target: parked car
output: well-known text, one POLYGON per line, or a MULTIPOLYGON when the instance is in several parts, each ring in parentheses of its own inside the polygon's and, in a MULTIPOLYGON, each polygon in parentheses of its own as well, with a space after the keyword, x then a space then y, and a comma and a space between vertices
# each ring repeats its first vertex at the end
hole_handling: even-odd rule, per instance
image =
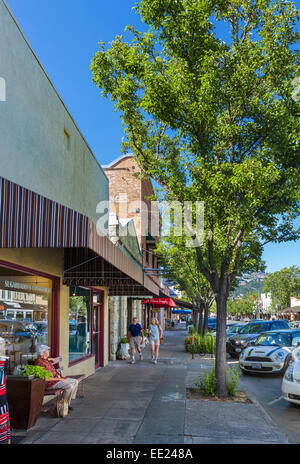
POLYGON ((290 321, 289 324, 291 328, 295 329, 300 328, 300 321, 290 321))
POLYGON ((293 353, 293 357, 294 361, 290 364, 285 373, 282 383, 282 395, 285 400, 292 404, 300 405, 300 350, 298 347, 293 353))
POLYGON ((280 330, 265 332, 260 335, 254 343, 255 344, 244 349, 239 358, 239 363, 241 370, 244 374, 253 373, 271 373, 283 375, 292 361, 292 353, 300 344, 300 330, 285 329, 287 330, 280 330))
POLYGON ((5 340, 5 350, 8 354, 12 354, 16 351, 19 351, 25 354, 36 351, 35 347, 36 343, 36 336, 30 329, 26 328, 24 324, 20 321, 10 320, 0 320, 0 337, 5 340))
POLYGON ((286 321, 282 320, 262 321, 249 322, 247 325, 240 330, 239 334, 235 335, 228 339, 226 345, 226 349, 232 358, 239 358, 240 354, 250 343, 254 343, 261 333, 266 332, 272 330, 277 330, 290 329, 290 328, 286 321))
POLYGON ((37 321, 34 325, 36 329, 37 339, 37 343, 40 344, 46 344, 46 346, 49 342, 48 337, 48 322, 41 321, 37 321))
POLYGON ((244 322, 239 322, 229 327, 227 331, 226 330, 226 335, 227 339, 231 338, 231 337, 236 335, 240 333, 243 328, 248 324, 244 322))
MULTIPOLYGON (((235 335, 247 324, 245 323, 239 322, 236 322, 232 323, 226 324, 226 335, 227 339, 234 335, 235 335)), ((216 331, 211 335, 216 336, 216 331)))

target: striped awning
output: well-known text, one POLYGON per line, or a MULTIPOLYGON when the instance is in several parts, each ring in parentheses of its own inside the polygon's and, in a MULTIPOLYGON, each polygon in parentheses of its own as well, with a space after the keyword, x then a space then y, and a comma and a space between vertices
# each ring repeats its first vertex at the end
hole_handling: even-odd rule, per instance
POLYGON ((7 180, 0 177, 0 248, 54 248, 79 247, 86 246, 88 241, 88 218, 81 214, 69 208, 57 203, 7 180))
POLYGON ((64 283, 68 285, 74 285, 74 279, 78 284, 84 281, 86 285, 101 285, 109 287, 111 294, 131 294, 159 295, 159 286, 149 277, 145 275, 142 268, 137 265, 105 236, 98 233, 96 226, 91 220, 82 214, 27 189, 10 181, 0 177, 0 248, 65 248, 65 262, 64 283), (93 261, 92 266, 85 261, 93 261))

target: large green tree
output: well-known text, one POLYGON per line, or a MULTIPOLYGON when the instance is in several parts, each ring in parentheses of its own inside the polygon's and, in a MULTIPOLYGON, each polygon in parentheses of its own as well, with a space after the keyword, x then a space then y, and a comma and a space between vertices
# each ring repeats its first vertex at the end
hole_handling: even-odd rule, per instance
POLYGON ((290 307, 291 301, 291 296, 300 296, 300 268, 296 266, 293 266, 288 268, 284 268, 279 271, 270 274, 266 277, 265 282, 264 290, 266 293, 271 292, 272 305, 275 310, 282 310, 286 308, 290 307))
POLYGON ((258 305, 256 301, 249 297, 243 297, 245 298, 230 299, 229 297, 227 304, 227 311, 229 315, 248 316, 255 316, 258 311, 258 305))
POLYGON ((171 232, 169 236, 160 242, 155 250, 160 255, 162 268, 164 277, 174 282, 177 288, 183 291, 188 300, 197 308, 198 316, 198 330, 200 334, 207 332, 208 326, 208 322, 209 310, 215 298, 212 289, 210 285, 201 272, 198 265, 197 257, 193 248, 186 248, 183 237, 177 237, 171 232))
MULTIPOLYGON (((132 151, 146 176, 152 177, 163 187, 168 198, 181 202, 201 200, 205 201, 205 221, 204 244, 194 241, 199 268, 210 284, 216 298, 217 310, 217 345, 216 360, 217 396, 226 397, 226 309, 227 299, 234 280, 246 263, 249 269, 256 264, 264 243, 297 239, 300 232, 293 229, 293 220, 299 212, 300 137, 299 104, 294 97, 293 81, 299 69, 299 52, 294 51, 294 44, 300 39, 295 24, 300 18, 293 2, 276 0, 142 0, 135 8, 145 25, 145 33, 130 27, 126 30, 132 33, 132 41, 127 41, 118 35, 108 48, 102 43, 92 62, 93 79, 102 91, 102 95, 111 98, 121 115, 126 136, 122 149, 132 151)), ((186 220, 186 226, 192 232, 191 224, 186 220)))

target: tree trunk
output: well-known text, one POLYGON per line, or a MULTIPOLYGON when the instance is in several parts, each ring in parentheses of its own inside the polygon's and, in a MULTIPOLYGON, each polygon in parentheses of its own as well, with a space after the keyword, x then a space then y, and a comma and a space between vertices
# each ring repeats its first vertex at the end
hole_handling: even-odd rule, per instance
POLYGON ((196 327, 197 321, 197 311, 193 309, 192 314, 192 318, 194 327, 196 327))
POLYGON ((200 306, 199 311, 199 316, 198 327, 198 331, 199 335, 202 335, 203 319, 203 310, 202 306, 200 306))
POLYGON ((204 320, 203 329, 203 333, 205 336, 208 330, 208 322, 209 308, 207 304, 205 305, 204 314, 204 320))
POLYGON ((195 329, 197 329, 198 331, 199 319, 199 310, 197 310, 196 313, 196 320, 195 329))
POLYGON ((227 298, 226 283, 224 280, 220 285, 220 289, 216 298, 217 312, 217 323, 216 346, 216 358, 215 371, 217 382, 216 396, 220 398, 227 398, 226 373, 226 328, 227 298))

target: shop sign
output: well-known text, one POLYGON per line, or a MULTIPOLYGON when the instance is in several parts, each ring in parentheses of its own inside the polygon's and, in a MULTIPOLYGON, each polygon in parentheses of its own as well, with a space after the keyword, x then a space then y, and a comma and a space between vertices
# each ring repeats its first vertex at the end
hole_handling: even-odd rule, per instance
POLYGON ((0 304, 0 311, 5 311, 5 306, 2 304, 0 304))
POLYGON ((50 293, 50 289, 45 287, 41 287, 24 283, 22 282, 18 282, 6 280, 2 284, 0 281, 0 285, 3 284, 5 288, 9 288, 15 290, 26 291, 36 293, 41 293, 48 294, 50 293))

